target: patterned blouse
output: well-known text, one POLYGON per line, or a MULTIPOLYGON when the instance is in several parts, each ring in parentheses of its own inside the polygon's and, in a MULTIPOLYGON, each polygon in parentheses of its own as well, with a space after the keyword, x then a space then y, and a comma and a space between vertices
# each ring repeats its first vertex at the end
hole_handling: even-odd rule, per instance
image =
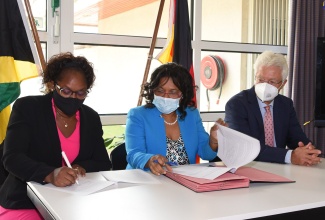
POLYGON ((186 152, 185 146, 181 134, 177 141, 172 140, 167 137, 166 136, 167 150, 166 157, 169 161, 178 163, 180 165, 189 164, 189 161, 188 156, 186 152))

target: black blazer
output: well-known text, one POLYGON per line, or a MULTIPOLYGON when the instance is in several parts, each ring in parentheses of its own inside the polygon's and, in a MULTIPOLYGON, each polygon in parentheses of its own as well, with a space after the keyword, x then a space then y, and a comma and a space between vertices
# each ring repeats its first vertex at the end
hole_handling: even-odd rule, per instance
MULTIPOLYGON (((13 106, 7 130, 4 146, 3 162, 5 168, 9 171, 9 175, 3 184, 0 190, 0 205, 5 208, 16 209, 26 209, 35 208, 27 196, 27 191, 26 182, 31 181, 42 183, 46 176, 55 169, 62 166, 62 159, 60 142, 51 103, 52 93, 41 96, 30 96, 17 99, 13 106)), ((99 115, 93 109, 83 104, 80 109, 80 149, 77 158, 71 164, 78 164, 84 168, 88 172, 92 172, 110 170, 111 164, 102 137, 103 133, 99 115)))
POLYGON ((294 149, 298 146, 298 142, 301 141, 306 145, 310 141, 306 136, 299 123, 294 109, 292 100, 289 98, 279 94, 274 100, 273 111, 274 130, 275 134, 276 144, 277 147, 272 147, 265 145, 264 125, 263 120, 258 103, 254 87, 250 88, 252 89, 245 90, 232 97, 227 103, 225 109, 225 120, 231 128, 246 134, 259 140, 261 148, 260 152, 256 160, 270 162, 285 163, 285 156, 287 152, 286 146, 290 149, 294 149))

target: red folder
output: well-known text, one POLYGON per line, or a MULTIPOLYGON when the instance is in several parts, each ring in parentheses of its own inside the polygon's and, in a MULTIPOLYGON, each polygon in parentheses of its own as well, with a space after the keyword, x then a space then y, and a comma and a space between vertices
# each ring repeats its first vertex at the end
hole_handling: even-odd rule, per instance
POLYGON ((249 178, 242 176, 230 173, 226 173, 218 177, 213 180, 206 179, 187 176, 170 172, 166 172, 166 176, 175 181, 183 185, 196 192, 203 192, 220 190, 231 189, 236 188, 249 187, 249 182, 250 182, 249 178))
POLYGON ((291 183, 295 181, 289 179, 275 174, 249 167, 241 167, 236 170, 235 174, 228 172, 218 177, 213 180, 206 179, 187 176, 167 171, 166 176, 175 181, 196 192, 204 192, 221 190, 238 188, 249 187, 250 182, 260 182, 283 183, 291 183))
POLYGON ((291 183, 296 181, 294 181, 276 174, 271 173, 254 168, 250 167, 241 167, 236 170, 235 174, 247 177, 250 179, 250 182, 259 182, 278 183, 291 183))

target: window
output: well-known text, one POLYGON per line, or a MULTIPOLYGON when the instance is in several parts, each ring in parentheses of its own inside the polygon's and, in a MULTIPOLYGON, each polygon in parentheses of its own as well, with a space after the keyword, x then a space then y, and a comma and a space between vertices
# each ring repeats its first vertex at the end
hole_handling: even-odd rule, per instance
MULTIPOLYGON (((107 0, 76 0, 74 3, 74 32, 101 34, 126 35, 149 37, 152 37, 160 1, 158 0, 143 0, 137 1, 121 0, 117 1, 107 0)), ((168 17, 169 1, 165 1, 162 17, 158 34, 158 37, 166 37, 168 29, 168 17)))
MULTIPOLYGON (((39 30, 40 38, 49 57, 62 51, 72 51, 77 55, 85 55, 94 65, 97 78, 94 86, 85 103, 99 112, 103 121, 108 124, 112 123, 104 119, 111 114, 124 115, 121 120, 121 124, 125 123, 125 115, 129 109, 136 106, 144 73, 160 1, 152 0, 126 1, 98 0, 92 1, 86 0, 60 1, 59 13, 60 21, 60 35, 56 43, 52 32, 55 19, 52 15, 52 9, 49 1, 46 6, 45 1, 35 0, 31 4, 35 16, 41 17, 49 26, 39 30), (38 6, 41 2, 43 9, 39 11, 38 6)), ((265 50, 272 50, 276 52, 286 54, 287 52, 289 0, 204 0, 200 1, 189 1, 190 15, 193 19, 193 56, 195 80, 199 88, 197 95, 200 112, 207 112, 224 111, 225 104, 230 97, 242 90, 251 87, 254 79, 252 67, 257 54, 265 50), (200 67, 202 59, 209 55, 217 55, 224 60, 226 68, 226 76, 218 105, 216 102, 220 93, 219 89, 207 93, 205 87, 200 80, 200 67)), ((159 28, 154 57, 165 44, 168 29, 169 1, 165 1, 163 12, 159 28)), ((149 75, 160 64, 157 60, 152 59, 149 75)))
POLYGON ((268 0, 264 1, 258 0, 227 0, 202 0, 202 40, 217 41, 261 44, 280 45, 287 45, 288 25, 288 8, 289 0, 268 0))

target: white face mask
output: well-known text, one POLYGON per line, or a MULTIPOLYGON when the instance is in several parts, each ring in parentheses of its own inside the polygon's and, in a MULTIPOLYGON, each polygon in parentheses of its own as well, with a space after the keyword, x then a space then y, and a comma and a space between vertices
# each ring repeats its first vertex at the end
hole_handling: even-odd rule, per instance
POLYGON ((278 88, 270 84, 266 83, 259 83, 255 85, 255 92, 258 98, 262 100, 262 102, 269 101, 273 100, 278 94, 278 88))
POLYGON ((164 114, 169 114, 174 111, 179 107, 179 102, 180 98, 175 99, 171 98, 166 98, 159 96, 154 95, 154 98, 152 103, 156 106, 159 111, 164 114))

